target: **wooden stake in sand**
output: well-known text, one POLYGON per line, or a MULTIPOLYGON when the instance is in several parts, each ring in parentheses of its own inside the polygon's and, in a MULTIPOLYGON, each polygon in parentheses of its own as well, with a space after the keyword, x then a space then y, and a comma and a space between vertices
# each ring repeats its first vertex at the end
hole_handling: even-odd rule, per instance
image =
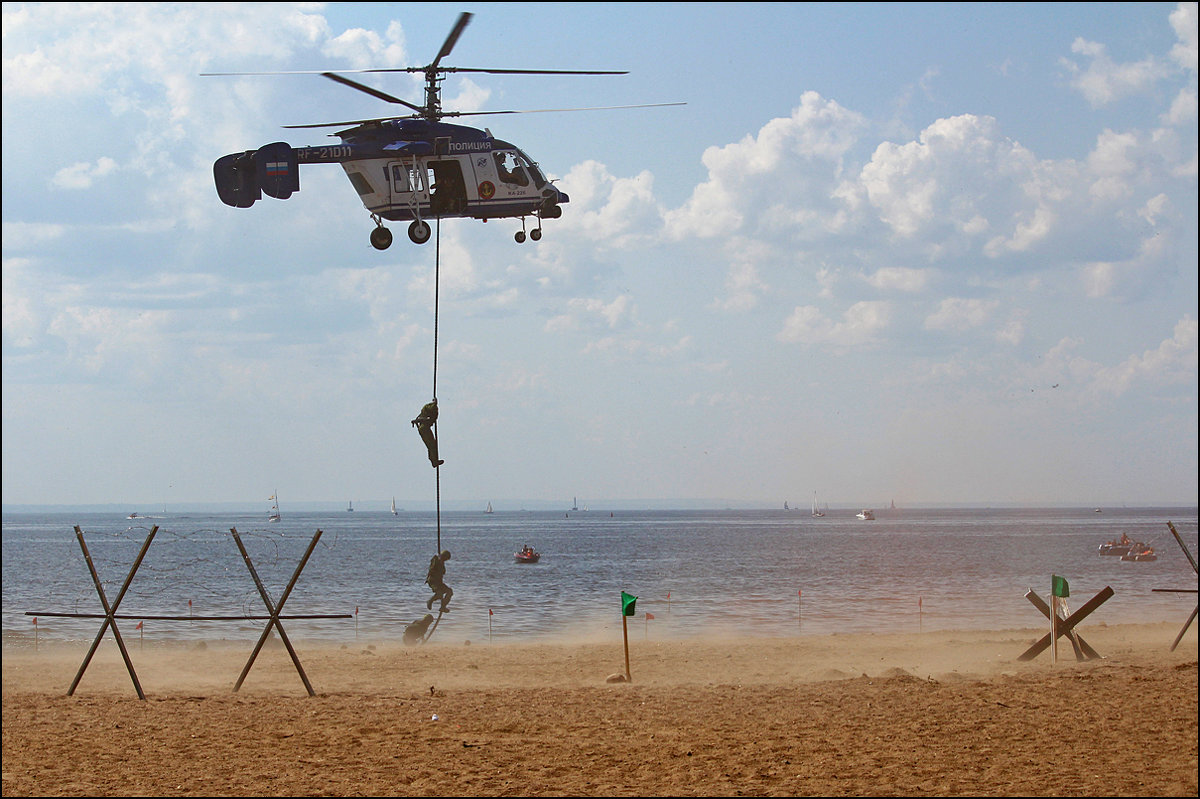
MULTIPOLYGON (((1178 543, 1194 572, 1197 572, 1198 568, 1196 561, 1170 520, 1167 524, 1170 531, 1178 543)), ((1174 651, 1196 617, 1200 606, 1199 604, 1192 612, 1170 647, 1170 651, 1174 651)), ((1197 589, 1152 589, 1153 592, 1186 593, 1197 593, 1197 589)))
POLYGON ((321 529, 317 530, 301 560, 277 603, 272 602, 255 569, 236 529, 231 527, 231 533, 234 539, 265 605, 270 614, 270 618, 233 688, 234 693, 239 690, 266 640, 274 627, 285 646, 298 673, 310 697, 315 696, 315 692, 284 629, 279 620, 282 609, 302 571, 309 559, 322 534, 321 529))
POLYGON ((76 537, 93 580, 105 614, 104 619, 97 634, 68 691, 68 696, 73 695, 86 669, 103 638, 105 632, 111 627, 115 639, 140 700, 145 700, 145 696, 122 638, 116 624, 115 617, 117 609, 125 595, 134 576, 141 564, 159 528, 156 524, 150 531, 127 575, 126 579, 115 599, 110 605, 79 526, 75 526, 76 537))
POLYGON ((627 618, 635 615, 635 609, 637 597, 622 591, 622 623, 623 629, 626 681, 631 682, 629 651, 627 625, 627 618))
POLYGON ((1050 611, 1052 664, 1057 662, 1057 629, 1061 604, 1063 599, 1069 597, 1069 586, 1066 579, 1056 575, 1052 575, 1052 585, 1050 611))

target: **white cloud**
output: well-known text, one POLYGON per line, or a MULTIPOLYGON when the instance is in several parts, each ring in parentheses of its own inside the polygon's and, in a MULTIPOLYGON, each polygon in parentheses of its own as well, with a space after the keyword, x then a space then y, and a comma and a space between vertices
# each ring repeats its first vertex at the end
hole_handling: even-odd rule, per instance
POLYGON ((735 236, 726 247, 727 251, 732 253, 732 264, 728 267, 723 295, 714 300, 711 307, 724 311, 735 312, 748 311, 756 306, 762 293, 768 289, 768 285, 762 278, 759 264, 768 263, 772 257, 771 246, 764 242, 735 236))
POLYGON ((1128 96, 1144 92, 1168 74, 1165 69, 1155 58, 1149 58, 1136 62, 1121 64, 1114 62, 1107 54, 1105 45, 1077 38, 1072 45, 1071 51, 1091 60, 1086 69, 1064 57, 1061 63, 1074 75, 1071 85, 1081 92, 1093 107, 1101 107, 1128 96))
POLYGON ((63 223, 40 223, 4 221, 2 228, 4 247, 5 251, 12 251, 19 252, 31 250, 47 243, 63 237, 69 232, 70 226, 63 223))
POLYGON ((931 330, 961 331, 981 326, 987 322, 998 305, 998 301, 969 298, 950 297, 942 300, 937 310, 925 319, 924 328, 931 330))
POLYGON ((107 157, 102 157, 93 164, 81 162, 57 171, 51 182, 56 186, 67 189, 83 189, 90 188, 96 180, 113 172, 117 169, 116 161, 107 157))
POLYGON ((631 297, 627 295, 621 295, 608 302, 592 298, 573 298, 567 302, 568 312, 551 318, 546 324, 544 329, 548 332, 557 333, 580 329, 584 327, 613 330, 626 325, 631 321, 634 309, 631 297))
POLYGON ((771 120, 753 136, 747 136, 737 143, 707 148, 701 158, 709 173, 706 181, 696 186, 685 205, 666 214, 667 232, 674 240, 692 236, 704 238, 746 233, 743 229, 761 218, 792 229, 820 229, 836 225, 841 203, 834 201, 847 152, 857 141, 865 120, 859 115, 811 91, 803 93, 800 104, 789 117, 771 120))
POLYGON ((1146 276, 1162 268, 1164 253, 1169 252, 1171 244, 1170 237, 1156 232, 1145 236, 1133 257, 1122 260, 1088 262, 1081 267, 1081 279, 1085 296, 1095 298, 1114 295, 1130 290, 1136 285, 1144 281, 1146 276))
POLYGON ((1071 170, 1039 161, 1023 146, 1000 135, 996 121, 989 117, 966 115, 938 120, 922 131, 917 140, 901 145, 888 142, 879 145, 859 176, 870 202, 881 218, 901 240, 908 240, 932 260, 961 255, 982 244, 984 253, 994 258, 1006 252, 1025 250, 1050 235, 1055 217, 1051 203, 1070 189, 1062 183, 1071 170))
POLYGON ((1195 122, 1197 118, 1197 93, 1195 89, 1185 88, 1180 91, 1173 102, 1169 111, 1162 118, 1165 124, 1179 126, 1195 122))
POLYGON ((612 174, 605 165, 589 159, 573 167, 558 185, 570 196, 570 202, 560 223, 563 229, 604 245, 616 247, 628 245, 634 237, 643 236, 659 226, 662 211, 653 194, 653 176, 648 170, 630 178, 621 178, 612 174))
POLYGON ((1157 348, 1132 356, 1116 366, 1097 369, 1094 379, 1095 387, 1106 392, 1119 395, 1124 393, 1137 383, 1195 385, 1197 377, 1197 319, 1188 316, 1176 324, 1172 337, 1161 342, 1157 348))
POLYGON ((1093 177, 1090 192, 1095 198, 1104 201, 1121 199, 1132 191, 1130 180, 1139 167, 1136 161, 1138 153, 1138 136, 1134 133, 1126 133, 1118 134, 1106 129, 1101 135, 1094 150, 1088 156, 1087 165, 1093 177))
POLYGON ((883 267, 866 277, 866 281, 875 288, 886 291, 898 291, 910 293, 921 291, 927 286, 933 276, 933 271, 928 269, 919 269, 903 267, 883 267))
POLYGON ((1170 53, 1170 58, 1184 70, 1196 75, 1198 67, 1198 29, 1197 2, 1180 2, 1177 7, 1169 16, 1169 21, 1179 40, 1173 47, 1170 53))
POLYGON ((331 38, 327 21, 318 18, 320 22, 308 28, 311 42, 321 42, 321 52, 328 57, 347 61, 353 69, 363 69, 407 66, 409 59, 404 45, 402 28, 394 22, 389 26, 385 36, 360 28, 351 28, 331 38))
POLYGON ((876 342, 880 333, 889 325, 891 314, 890 303, 875 301, 861 301, 846 310, 841 321, 835 321, 827 317, 815 306, 798 306, 787 319, 777 337, 779 341, 809 344, 824 344, 848 347, 860 346, 876 342))
POLYGON ((996 333, 996 340, 1001 343, 1012 346, 1018 345, 1024 340, 1027 326, 1028 312, 1017 310, 1012 315, 996 333))

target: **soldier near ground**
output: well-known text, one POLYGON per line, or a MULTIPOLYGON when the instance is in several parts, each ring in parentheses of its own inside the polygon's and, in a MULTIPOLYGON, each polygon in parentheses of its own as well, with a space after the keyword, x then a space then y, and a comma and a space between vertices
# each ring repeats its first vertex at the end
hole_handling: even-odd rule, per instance
POLYGON ((403 642, 407 645, 412 645, 424 640, 434 619, 433 614, 426 614, 423 618, 415 621, 405 627, 403 635, 403 642))

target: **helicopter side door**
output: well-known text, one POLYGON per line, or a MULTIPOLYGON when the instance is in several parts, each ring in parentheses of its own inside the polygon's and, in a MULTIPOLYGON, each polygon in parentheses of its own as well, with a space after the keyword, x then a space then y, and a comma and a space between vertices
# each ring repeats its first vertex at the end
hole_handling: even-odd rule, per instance
POLYGON ((431 192, 430 196, 431 210, 434 216, 460 216, 465 214, 468 204, 466 185, 462 165, 456 157, 437 160, 429 160, 427 164, 429 172, 431 192))
POLYGON ((408 213, 400 218, 418 219, 420 203, 429 201, 428 184, 426 178, 426 171, 416 159, 408 161, 389 161, 387 168, 390 190, 390 203, 394 213, 397 207, 407 209, 408 213))

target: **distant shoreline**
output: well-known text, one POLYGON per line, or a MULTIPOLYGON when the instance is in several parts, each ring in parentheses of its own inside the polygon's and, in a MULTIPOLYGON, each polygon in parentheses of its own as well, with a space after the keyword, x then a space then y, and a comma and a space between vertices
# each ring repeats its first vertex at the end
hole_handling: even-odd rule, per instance
MULTIPOLYGON (((782 503, 750 500, 609 500, 591 503, 578 509, 564 503, 542 500, 505 500, 484 499, 444 501, 441 511, 455 513, 482 513, 490 501, 496 513, 532 512, 567 512, 592 515, 610 512, 660 512, 783 511, 782 503)), ((262 502, 173 503, 162 509, 162 503, 134 503, 115 503, 66 505, 36 504, 7 504, 0 507, 1 515, 113 514, 126 515, 137 512, 139 518, 167 517, 191 514, 220 514, 265 515, 267 505, 262 502)), ((931 502, 906 503, 896 507, 894 511, 943 510, 1053 510, 1076 509, 1083 511, 1175 510, 1196 513, 1200 504, 1194 499, 1186 502, 1088 503, 1071 502, 1051 503, 992 502, 937 503, 931 502)), ((343 500, 287 503, 288 513, 345 513, 347 503, 343 500)), ((426 499, 397 500, 399 513, 426 513, 436 511, 436 504, 426 499)), ((391 512, 391 501, 389 497, 375 500, 355 500, 355 512, 391 512)), ((831 511, 857 511, 864 507, 886 512, 887 504, 866 502, 839 502, 826 504, 831 511)), ((796 504, 787 512, 806 513, 807 508, 796 504)))

